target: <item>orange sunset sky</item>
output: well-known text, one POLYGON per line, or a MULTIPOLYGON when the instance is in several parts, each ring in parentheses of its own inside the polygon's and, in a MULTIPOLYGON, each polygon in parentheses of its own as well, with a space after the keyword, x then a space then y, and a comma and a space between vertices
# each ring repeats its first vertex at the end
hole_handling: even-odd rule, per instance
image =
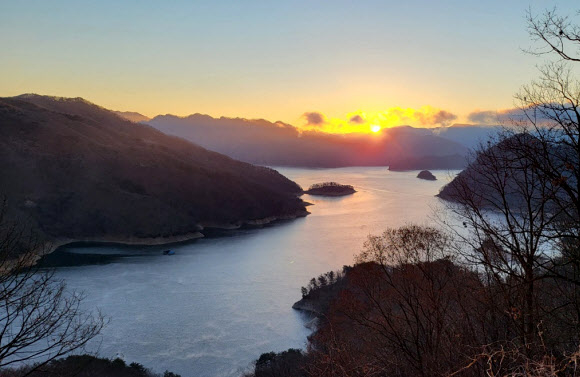
POLYGON ((82 97, 110 109, 138 112, 150 117, 169 113, 182 116, 194 113, 233 117, 262 118, 330 132, 372 132, 372 127, 390 127, 404 124, 425 127, 474 122, 474 111, 501 111, 513 107, 513 96, 521 86, 538 75, 535 66, 543 60, 521 51, 533 45, 526 31, 525 12, 529 9, 538 13, 550 5, 570 15, 578 4, 574 1, 475 1, 300 1, 288 2, 245 1, 198 2, 194 1, 56 1, 0 1, 0 96, 11 96, 29 92, 70 97, 82 97))

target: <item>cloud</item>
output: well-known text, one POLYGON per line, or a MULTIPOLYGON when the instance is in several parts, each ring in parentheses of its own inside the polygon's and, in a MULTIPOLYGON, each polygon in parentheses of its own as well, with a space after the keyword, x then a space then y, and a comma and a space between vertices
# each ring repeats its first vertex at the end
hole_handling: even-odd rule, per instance
POLYGON ((407 123, 418 124, 422 126, 436 126, 434 125, 446 126, 450 124, 453 120, 457 119, 457 115, 445 110, 434 108, 430 106, 425 106, 418 109, 394 107, 383 112, 384 116, 390 119, 390 123, 400 122, 399 124, 407 123))
POLYGON ((418 108, 412 108, 392 107, 376 111, 367 111, 360 109, 347 113, 342 117, 338 118, 332 117, 327 117, 319 112, 305 112, 300 118, 303 123, 300 129, 307 130, 313 130, 336 134, 343 134, 352 133, 366 134, 370 133, 377 134, 372 130, 378 127, 383 129, 386 128, 408 125, 416 127, 429 127, 446 126, 457 119, 457 115, 449 111, 429 106, 425 106, 418 108))
POLYGON ((361 124, 365 123, 365 121, 363 117, 359 115, 355 115, 351 117, 350 116, 349 122, 352 123, 357 124, 361 124))
POLYGON ((308 126, 318 126, 322 125, 326 123, 326 119, 324 115, 322 113, 316 112, 307 112, 302 115, 302 116, 306 121, 308 126))
POLYGON ((433 117, 431 125, 432 124, 438 124, 444 126, 448 125, 458 117, 456 115, 444 110, 440 110, 440 111, 436 113, 433 117))
MULTIPOLYGON (((552 108, 550 106, 533 108, 533 107, 525 109, 517 108, 513 108, 495 111, 485 110, 478 110, 471 112, 468 116, 469 121, 477 124, 494 125, 509 125, 515 123, 526 122, 534 118, 538 123, 549 122, 557 118, 564 118, 567 116, 566 111, 571 111, 569 110, 556 111, 557 105, 552 108)), ((574 113, 568 114, 574 116, 574 113)))
POLYGON ((415 110, 411 116, 407 116, 406 118, 411 121, 415 120, 424 126, 430 126, 434 125, 447 126, 454 120, 458 117, 454 114, 445 110, 441 110, 435 109, 429 107, 425 107, 418 110, 415 110))
POLYGON ((496 111, 491 111, 477 111, 471 112, 468 116, 468 121, 478 124, 494 124, 501 123, 500 118, 500 114, 496 111))

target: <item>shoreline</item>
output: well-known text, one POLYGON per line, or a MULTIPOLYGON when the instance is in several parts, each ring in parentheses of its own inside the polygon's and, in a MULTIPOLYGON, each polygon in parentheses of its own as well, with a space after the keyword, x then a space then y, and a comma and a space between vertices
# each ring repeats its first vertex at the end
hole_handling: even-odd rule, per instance
POLYGON ((293 304, 291 308, 295 310, 297 310, 309 313, 314 315, 317 317, 323 316, 324 315, 319 308, 316 307, 316 303, 311 301, 306 301, 309 299, 303 298, 293 304))
POLYGON ((141 238, 128 236, 124 237, 115 237, 111 236, 99 237, 71 238, 62 238, 47 242, 41 247, 30 252, 34 255, 33 262, 35 265, 42 257, 53 253, 60 248, 68 245, 78 243, 95 244, 99 245, 108 244, 132 246, 152 246, 167 245, 190 241, 206 237, 203 233, 203 229, 232 230, 239 229, 245 225, 254 226, 261 226, 273 223, 279 221, 290 220, 306 216, 311 213, 306 210, 299 210, 292 214, 276 216, 271 216, 259 219, 245 220, 235 224, 204 223, 195 225, 196 231, 174 236, 162 237, 141 238), (44 252, 39 253, 39 249, 44 252))
POLYGON ((335 193, 310 193, 309 190, 308 191, 304 191, 303 194, 307 194, 313 196, 318 196, 337 197, 351 195, 357 192, 356 190, 351 191, 347 192, 335 193))
POLYGON ((321 308, 316 307, 316 303, 309 300, 305 298, 303 298, 293 304, 291 308, 306 314, 306 315, 310 316, 310 319, 304 323, 304 327, 312 331, 311 335, 315 333, 320 326, 322 320, 325 315, 320 309, 321 308))

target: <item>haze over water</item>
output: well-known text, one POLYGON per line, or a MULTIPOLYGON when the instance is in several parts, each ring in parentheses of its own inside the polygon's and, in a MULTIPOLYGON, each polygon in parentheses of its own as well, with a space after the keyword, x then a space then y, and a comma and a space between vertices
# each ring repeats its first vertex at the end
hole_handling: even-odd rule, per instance
POLYGON ((416 179, 417 172, 391 172, 385 167, 318 169, 277 168, 280 172, 305 188, 314 183, 330 181, 353 185, 358 192, 351 196, 336 198, 304 196, 304 200, 314 204, 308 208, 311 213, 308 217, 285 222, 267 228, 233 231, 224 237, 203 239, 170 247, 177 253, 172 256, 160 255, 167 247, 122 247, 110 246, 65 248, 69 252, 91 254, 124 254, 108 264, 57 268, 57 276, 66 279, 69 288, 84 291, 87 297, 83 304, 88 308, 98 307, 112 320, 102 334, 99 356, 113 358, 118 353, 123 354, 127 362, 139 362, 157 372, 168 370, 187 376, 237 376, 262 353, 304 347, 309 330, 304 327, 306 316, 292 309, 292 304, 300 298, 300 288, 313 277, 330 270, 340 270, 344 264, 351 264, 369 234, 377 234, 387 227, 395 227, 411 222, 428 225, 434 208, 441 208, 439 199, 433 195, 457 172, 433 171, 438 181, 427 181, 416 179))

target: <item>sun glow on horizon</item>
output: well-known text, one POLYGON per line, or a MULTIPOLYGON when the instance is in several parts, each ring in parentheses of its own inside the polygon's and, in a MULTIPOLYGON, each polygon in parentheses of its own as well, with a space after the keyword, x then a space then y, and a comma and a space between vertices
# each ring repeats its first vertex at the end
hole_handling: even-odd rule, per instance
POLYGON ((299 120, 302 124, 299 128, 303 130, 312 130, 334 134, 377 134, 381 130, 399 126, 407 125, 417 127, 434 127, 445 126, 450 124, 457 119, 456 115, 448 111, 430 106, 423 106, 419 108, 413 108, 391 107, 381 111, 368 112, 360 110, 348 113, 343 117, 338 118, 332 117, 328 117, 324 114, 316 111, 312 111, 304 113, 299 120))

